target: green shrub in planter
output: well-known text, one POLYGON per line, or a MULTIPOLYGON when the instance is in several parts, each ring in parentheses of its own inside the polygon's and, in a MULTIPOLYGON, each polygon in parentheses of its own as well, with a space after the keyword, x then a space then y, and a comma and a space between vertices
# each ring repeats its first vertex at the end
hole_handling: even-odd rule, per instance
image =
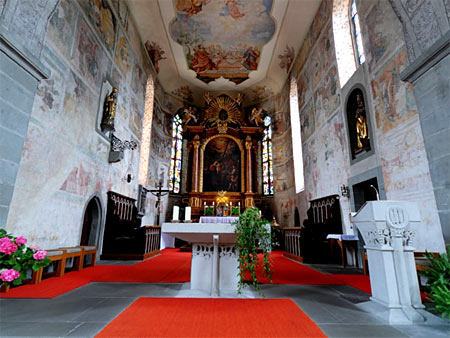
POLYGON ((426 269, 424 273, 427 278, 427 282, 429 294, 430 295, 429 300, 433 302, 435 305, 431 310, 436 312, 440 312, 442 316, 450 318, 450 246, 447 247, 447 252, 439 255, 439 257, 434 257, 430 252, 425 254, 426 258, 431 262, 431 266, 426 269))
POLYGON ((271 281, 272 269, 268 254, 271 250, 271 239, 270 228, 266 225, 271 223, 262 218, 258 208, 247 208, 235 223, 235 233, 238 234, 235 242, 239 257, 239 271, 238 294, 241 294, 242 290, 246 285, 245 278, 247 274, 250 275, 250 281, 252 286, 262 295, 258 282, 256 270, 259 265, 258 254, 262 249, 263 257, 263 275, 271 281))

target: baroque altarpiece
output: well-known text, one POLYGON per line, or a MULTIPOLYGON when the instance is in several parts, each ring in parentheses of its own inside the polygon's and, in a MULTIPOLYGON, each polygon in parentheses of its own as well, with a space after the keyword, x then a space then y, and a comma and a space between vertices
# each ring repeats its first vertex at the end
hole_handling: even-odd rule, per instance
POLYGON ((182 201, 191 206, 193 217, 200 216, 204 209, 204 205, 212 205, 220 197, 225 196, 231 205, 243 208, 253 206, 261 199, 257 188, 258 156, 258 143, 262 140, 264 131, 262 120, 263 111, 254 109, 251 114, 246 114, 242 105, 242 95, 238 94, 234 97, 223 93, 213 98, 207 92, 204 96, 206 105, 193 119, 192 110, 185 110, 183 117, 183 138, 187 140, 188 157, 186 191, 183 195, 182 201))

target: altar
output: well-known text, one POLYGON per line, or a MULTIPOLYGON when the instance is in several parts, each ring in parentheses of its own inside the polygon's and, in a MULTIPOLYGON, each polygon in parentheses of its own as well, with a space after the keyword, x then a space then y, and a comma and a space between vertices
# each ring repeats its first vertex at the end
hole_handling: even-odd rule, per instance
POLYGON ((219 296, 221 291, 236 292, 239 279, 239 270, 238 255, 235 249, 234 243, 237 235, 234 231, 235 227, 232 223, 234 222, 233 217, 222 217, 224 223, 208 223, 202 218, 200 223, 163 223, 162 228, 162 233, 167 234, 185 241, 192 244, 191 281, 191 290, 201 290, 207 292, 212 296, 219 296))

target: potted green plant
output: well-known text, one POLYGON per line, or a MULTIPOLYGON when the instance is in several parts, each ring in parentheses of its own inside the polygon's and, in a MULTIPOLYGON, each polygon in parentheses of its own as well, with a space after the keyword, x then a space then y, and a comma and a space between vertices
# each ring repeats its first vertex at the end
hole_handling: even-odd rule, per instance
POLYGON ((239 259, 239 271, 238 294, 241 294, 243 288, 247 285, 245 277, 249 276, 251 285, 262 295, 263 295, 258 282, 257 275, 257 268, 260 264, 257 253, 262 251, 263 259, 263 276, 268 278, 272 283, 272 268, 269 259, 269 253, 271 250, 271 241, 270 222, 262 218, 258 208, 254 207, 248 208, 240 215, 238 220, 234 223, 237 236, 235 243, 239 259))
POLYGON ((22 236, 16 237, 9 234, 4 229, 0 229, 0 279, 2 287, 9 287, 10 284, 17 285, 22 284, 23 280, 31 276, 32 271, 36 271, 43 267, 48 266, 51 262, 47 257, 47 252, 43 250, 30 248, 26 246, 27 240, 22 236))
POLYGON ((450 246, 447 246, 447 253, 442 253, 437 257, 430 253, 426 252, 425 256, 430 261, 431 265, 426 269, 424 273, 427 277, 427 281, 429 296, 429 300, 434 303, 434 307, 430 309, 436 312, 440 312, 442 316, 450 318, 450 246))

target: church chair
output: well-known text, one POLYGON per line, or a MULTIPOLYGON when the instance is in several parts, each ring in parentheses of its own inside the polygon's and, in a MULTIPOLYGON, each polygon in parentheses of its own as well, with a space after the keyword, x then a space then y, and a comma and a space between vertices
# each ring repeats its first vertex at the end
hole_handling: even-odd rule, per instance
POLYGON ((75 271, 80 271, 83 267, 83 249, 80 247, 63 247, 58 249, 67 251, 66 252, 66 269, 69 269, 75 271))

